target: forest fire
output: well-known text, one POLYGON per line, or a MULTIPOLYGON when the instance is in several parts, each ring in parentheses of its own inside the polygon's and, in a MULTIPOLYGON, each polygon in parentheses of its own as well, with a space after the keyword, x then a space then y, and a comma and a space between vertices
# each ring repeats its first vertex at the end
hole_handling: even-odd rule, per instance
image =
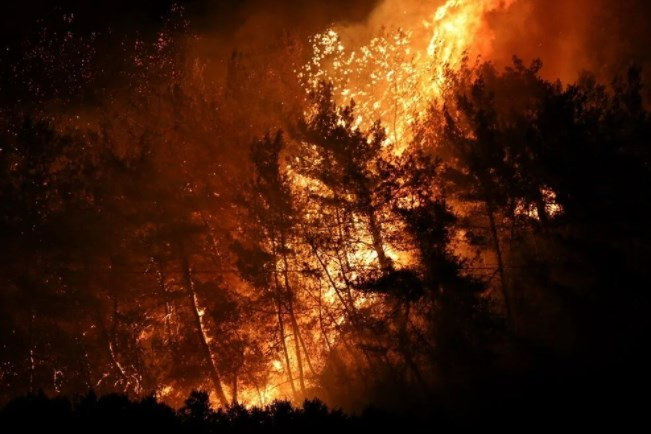
MULTIPOLYGON (((354 126, 367 128, 377 120, 382 120, 388 131, 387 144, 393 144, 396 152, 401 152, 411 140, 410 134, 415 123, 425 116, 430 105, 440 101, 446 85, 446 75, 462 66, 468 58, 490 55, 492 35, 484 16, 495 9, 506 9, 512 1, 495 0, 468 1, 464 0, 448 0, 443 5, 419 12, 406 12, 411 21, 410 27, 384 31, 382 35, 372 38, 367 45, 347 49, 337 31, 332 29, 312 37, 314 56, 298 75, 305 80, 308 88, 312 88, 322 81, 332 82, 336 101, 343 105, 355 100, 357 117, 354 126)), ((388 2, 396 10, 406 7, 399 2, 388 2)))
MULTIPOLYGON (((611 59, 580 57, 573 66, 553 59, 559 38, 588 53, 601 35, 585 29, 620 29, 622 22, 594 14, 582 4, 552 8, 560 19, 584 10, 586 24, 543 32, 542 0, 396 0, 314 1, 277 7, 263 0, 228 6, 189 0, 147 12, 153 22, 133 27, 133 20, 62 3, 6 42, 0 66, 0 405, 28 395, 8 410, 43 399, 75 396, 68 409, 73 413, 119 401, 144 406, 154 398, 178 409, 174 420, 191 431, 202 424, 275 423, 285 417, 344 418, 311 398, 351 412, 375 405, 401 414, 481 425, 508 405, 523 418, 535 415, 558 385, 588 392, 586 385, 621 361, 602 356, 609 351, 636 359, 636 343, 646 338, 648 321, 638 310, 650 301, 634 292, 638 281, 651 282, 646 263, 651 251, 645 223, 651 203, 639 190, 651 187, 648 144, 651 121, 646 90, 646 47, 611 59), (554 68, 546 73, 537 55, 551 57, 554 68), (581 366, 586 360, 600 360, 587 375, 581 366), (604 323, 621 324, 621 330, 606 330, 604 323), (611 293, 626 294, 614 303, 611 293)), ((635 21, 632 13, 609 0, 598 0, 608 10, 635 21)))

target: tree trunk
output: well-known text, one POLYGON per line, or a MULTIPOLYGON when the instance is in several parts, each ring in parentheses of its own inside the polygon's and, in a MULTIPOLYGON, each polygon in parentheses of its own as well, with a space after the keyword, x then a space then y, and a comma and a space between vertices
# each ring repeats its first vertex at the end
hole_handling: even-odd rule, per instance
POLYGON ((505 274, 503 259, 499 238, 495 221, 494 211, 492 205, 487 200, 486 204, 487 214, 489 221, 490 230, 498 265, 498 272, 500 277, 502 294, 504 299, 507 323, 513 328, 513 312, 512 299, 508 290, 505 274))
POLYGON ((218 399, 223 406, 227 406, 229 402, 223 389, 218 368, 211 351, 200 311, 198 297, 195 290, 190 266, 187 257, 183 256, 181 261, 184 283, 188 292, 189 297, 196 329, 204 356, 205 362, 208 368, 210 377, 213 383, 218 399))
POLYGON ((372 238, 373 247, 376 252, 382 272, 385 273, 392 269, 392 260, 386 255, 381 229, 376 217, 376 211, 369 205, 367 211, 367 215, 369 219, 369 227, 372 238))
POLYGON ((415 362, 413 357, 413 353, 409 337, 408 330, 410 311, 410 305, 407 301, 403 310, 402 303, 398 301, 395 307, 396 313, 398 317, 399 328, 398 333, 398 340, 399 350, 403 357, 407 366, 412 373, 418 384, 424 391, 426 388, 425 381, 421 373, 419 368, 415 362))
POLYGON ((298 401, 299 399, 295 386, 291 366, 286 340, 284 320, 282 309, 283 305, 280 292, 280 283, 276 266, 277 260, 276 245, 274 240, 272 240, 272 249, 274 265, 273 278, 274 276, 274 297, 276 304, 281 344, 284 355, 287 374, 294 398, 298 401))
POLYGON ((299 399, 297 391, 295 387, 294 380, 292 372, 290 359, 286 341, 286 337, 284 321, 282 310, 282 303, 277 293, 276 295, 277 315, 278 319, 281 344, 283 351, 288 379, 295 399, 297 400, 299 399))
POLYGON ((156 264, 158 269, 158 281, 159 289, 164 298, 165 323, 165 327, 167 336, 167 343, 171 345, 173 341, 173 337, 171 325, 171 311, 170 304, 168 299, 167 288, 165 282, 165 275, 162 264, 157 261, 156 260, 156 264))
POLYGON ((129 379, 125 370, 118 358, 113 341, 114 338, 107 328, 105 324, 101 309, 98 304, 96 311, 97 320, 101 333, 105 340, 107 353, 114 368, 125 385, 125 391, 129 383, 129 379))
POLYGON ((538 215, 539 220, 542 227, 545 228, 548 226, 549 219, 547 214, 546 205, 543 198, 541 197, 536 199, 535 204, 538 215))
POLYGON ((293 305, 293 293, 289 282, 288 269, 288 262, 286 252, 286 243, 284 234, 281 231, 281 257, 283 261, 283 277, 289 316, 292 328, 295 352, 299 374, 299 382, 301 389, 302 396, 304 399, 306 392, 303 364, 301 352, 300 334, 297 321, 295 315, 293 305))
POLYGON ((231 386, 232 392, 232 405, 237 405, 238 403, 238 377, 237 370, 233 375, 232 388, 231 386))
MULTIPOLYGON (((359 320, 359 316, 350 292, 350 285, 345 276, 345 271, 341 263, 340 264, 343 279, 344 279, 348 293, 348 297, 350 301, 350 305, 344 298, 334 279, 320 255, 316 246, 311 239, 309 243, 314 255, 324 272, 330 285, 335 292, 349 320, 358 334, 361 332, 361 321, 359 320)), ((363 345, 361 349, 370 367, 372 366, 371 359, 363 345)), ((308 240, 307 230, 305 236, 308 240)))

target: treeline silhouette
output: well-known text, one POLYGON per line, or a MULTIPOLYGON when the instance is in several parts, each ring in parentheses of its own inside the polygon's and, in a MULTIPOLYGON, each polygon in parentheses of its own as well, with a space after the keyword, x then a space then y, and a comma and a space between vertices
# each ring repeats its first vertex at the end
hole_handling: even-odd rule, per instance
POLYGON ((399 411, 368 407, 356 414, 330 408, 318 399, 306 400, 299 407, 287 401, 276 401, 263 407, 249 408, 236 404, 214 410, 206 392, 193 391, 178 411, 159 401, 153 395, 134 400, 122 394, 97 395, 93 392, 73 397, 48 397, 41 392, 14 399, 0 409, 0 431, 8 433, 44 432, 67 432, 244 433, 275 432, 291 433, 318 432, 420 432, 494 429, 537 432, 562 429, 596 429, 620 431, 648 426, 646 400, 640 399, 646 388, 632 386, 641 379, 623 373, 616 381, 584 372, 569 376, 566 365, 562 371, 567 377, 529 376, 514 383, 503 378, 500 382, 486 383, 454 402, 445 399, 428 399, 426 413, 419 408, 405 408, 399 411))
POLYGON ((126 395, 114 394, 98 397, 93 392, 70 400, 62 397, 49 399, 43 393, 16 399, 5 406, 0 414, 0 427, 4 430, 26 432, 34 428, 61 429, 73 429, 88 432, 180 432, 196 433, 219 432, 298 432, 341 429, 359 424, 359 419, 346 416, 340 411, 331 411, 320 400, 306 401, 302 407, 294 407, 286 401, 279 401, 265 407, 249 409, 238 405, 231 406, 226 409, 213 410, 205 392, 192 392, 182 408, 177 411, 149 396, 137 401, 130 400, 126 395))

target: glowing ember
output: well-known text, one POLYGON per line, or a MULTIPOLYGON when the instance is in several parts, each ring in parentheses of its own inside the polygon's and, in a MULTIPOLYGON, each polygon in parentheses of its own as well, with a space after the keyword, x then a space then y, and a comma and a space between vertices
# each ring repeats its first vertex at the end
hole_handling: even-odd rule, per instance
POLYGON ((446 71, 457 69, 466 58, 490 54, 492 36, 490 28, 485 24, 485 14, 499 8, 507 8, 515 1, 485 0, 448 0, 445 4, 419 18, 409 14, 416 23, 414 27, 402 28, 392 31, 385 30, 366 45, 347 49, 345 43, 336 28, 316 35, 312 38, 313 58, 303 68, 299 75, 308 91, 315 88, 319 81, 332 82, 337 102, 345 105, 353 100, 358 117, 355 126, 367 128, 377 120, 381 120, 388 130, 387 145, 393 145, 395 152, 401 153, 410 141, 413 123, 424 116, 429 106, 438 100, 446 84, 446 71))

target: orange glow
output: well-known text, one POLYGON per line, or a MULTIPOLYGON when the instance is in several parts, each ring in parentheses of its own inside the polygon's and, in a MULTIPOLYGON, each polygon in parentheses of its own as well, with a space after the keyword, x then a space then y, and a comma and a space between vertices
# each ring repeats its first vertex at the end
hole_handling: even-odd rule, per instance
POLYGON ((414 7, 415 11, 405 11, 400 2, 386 2, 385 9, 395 8, 396 16, 402 8, 404 14, 409 16, 412 22, 395 30, 385 30, 364 45, 357 47, 349 47, 336 27, 312 37, 313 57, 298 74, 308 92, 321 80, 332 82, 338 103, 347 104, 354 99, 358 116, 356 126, 365 127, 380 119, 388 130, 387 143, 398 154, 402 153, 411 139, 411 125, 424 116, 429 106, 439 98, 446 84, 446 70, 458 68, 467 58, 490 55, 492 32, 485 22, 486 13, 501 8, 507 8, 516 0, 448 0, 444 5, 429 11, 423 11, 423 6, 414 7))

